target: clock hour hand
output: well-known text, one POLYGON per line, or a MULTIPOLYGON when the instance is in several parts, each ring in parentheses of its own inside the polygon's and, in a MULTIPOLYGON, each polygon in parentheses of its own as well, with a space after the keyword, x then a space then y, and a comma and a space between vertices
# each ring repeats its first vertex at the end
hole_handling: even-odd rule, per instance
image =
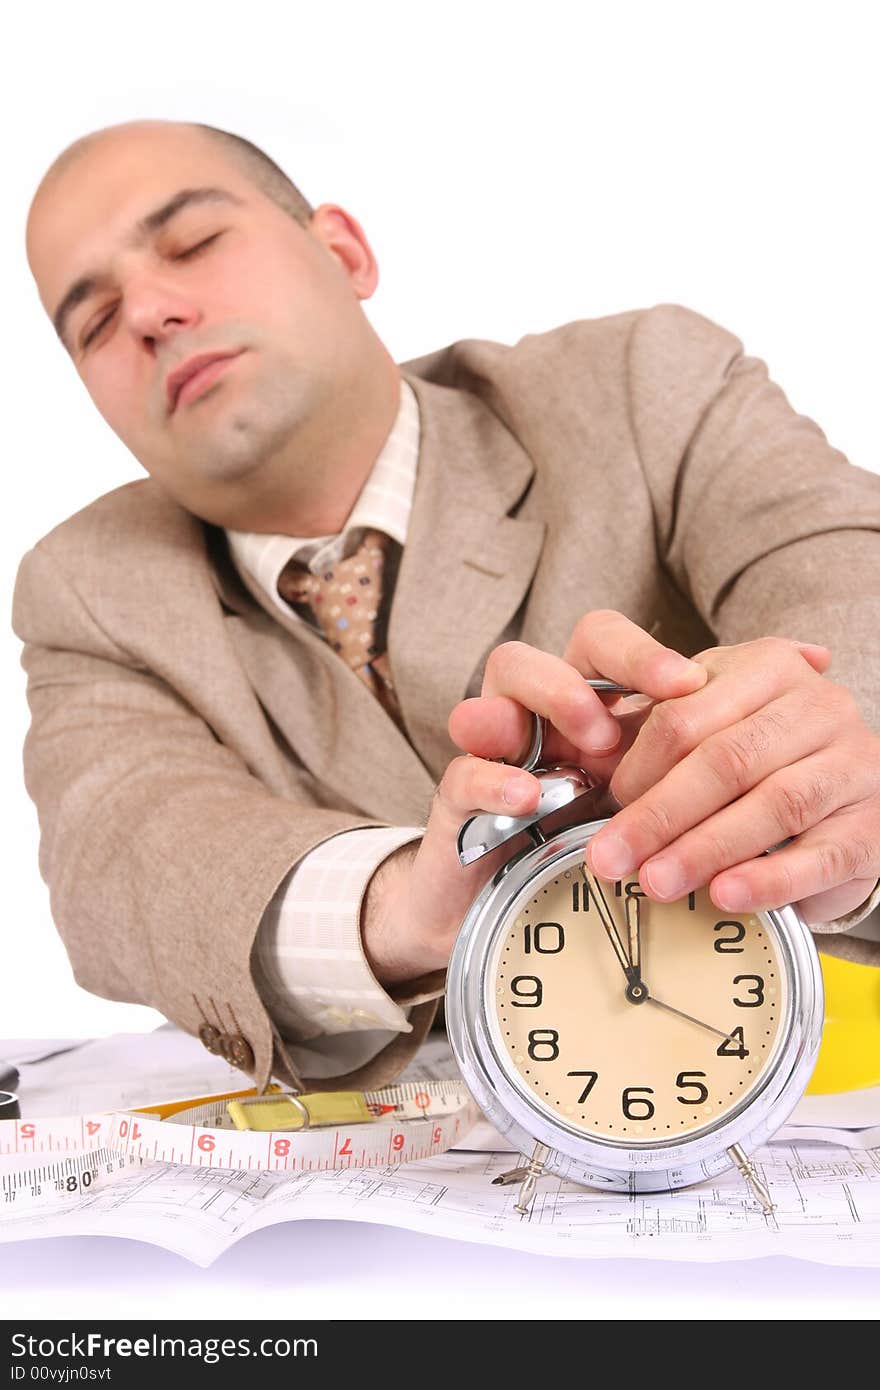
POLYGON ((600 919, 629 984, 638 979, 637 971, 635 977, 629 956, 624 946, 601 885, 594 875, 589 874, 582 862, 580 870, 587 885, 588 891, 596 906, 600 919))

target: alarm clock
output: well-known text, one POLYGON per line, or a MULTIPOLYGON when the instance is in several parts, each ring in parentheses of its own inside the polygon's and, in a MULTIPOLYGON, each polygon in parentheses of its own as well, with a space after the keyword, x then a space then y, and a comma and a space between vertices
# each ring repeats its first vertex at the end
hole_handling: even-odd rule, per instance
MULTIPOLYGON (((464 1080, 488 1121, 522 1153, 525 1162, 493 1181, 522 1184, 515 1210, 526 1214, 540 1176, 547 1173, 593 1188, 627 1193, 678 1190, 737 1167, 766 1211, 774 1210, 771 1195, 750 1156, 785 1122, 809 1084, 821 1041, 824 999, 820 961, 808 927, 793 905, 737 915, 720 911, 703 888, 673 902, 655 903, 640 889, 637 873, 613 882, 593 874, 584 863, 587 843, 612 817, 595 818, 599 785, 578 766, 541 766, 546 723, 535 715, 534 737, 524 766, 541 784, 538 807, 527 816, 476 815, 463 824, 458 834, 458 858, 464 866, 524 832, 528 839, 477 894, 459 929, 447 972, 445 1007, 448 1038, 464 1080), (551 831, 540 823, 574 801, 577 820, 551 831)), ((634 694, 611 681, 591 680, 594 689, 634 694)))

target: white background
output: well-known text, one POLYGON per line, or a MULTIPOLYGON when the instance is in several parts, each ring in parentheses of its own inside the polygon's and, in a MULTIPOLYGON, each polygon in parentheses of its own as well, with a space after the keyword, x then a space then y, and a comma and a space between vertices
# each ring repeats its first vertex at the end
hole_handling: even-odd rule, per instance
MULTIPOLYGON (((2 583, 7 615, 19 558, 46 531, 102 493, 144 473, 98 414, 42 311, 25 259, 24 230, 29 201, 50 161, 76 137, 107 124, 140 117, 194 119, 235 131, 258 143, 287 171, 311 202, 340 202, 361 222, 379 259, 382 283, 366 312, 398 361, 470 335, 506 341, 568 321, 671 301, 696 309, 736 333, 767 364, 797 410, 814 418, 853 462, 877 471, 877 138, 879 109, 871 7, 857 3, 614 3, 409 3, 339 0, 331 6, 275 3, 152 4, 137 8, 81 0, 73 6, 36 7, 7 19, 8 67, 1 96, 5 184, 2 257, 4 478, 2 583)), ((3 935, 1 1037, 98 1034, 155 1027, 162 1017, 150 1009, 97 999, 75 986, 37 867, 38 819, 22 783, 21 746, 28 720, 19 644, 6 621, 2 637, 3 935)))

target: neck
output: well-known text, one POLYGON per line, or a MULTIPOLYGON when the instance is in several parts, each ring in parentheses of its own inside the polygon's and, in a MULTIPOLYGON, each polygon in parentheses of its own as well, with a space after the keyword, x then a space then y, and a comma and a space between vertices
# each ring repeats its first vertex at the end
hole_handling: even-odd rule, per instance
POLYGON ((401 373, 395 362, 388 356, 382 370, 334 395, 331 431, 320 421, 309 422, 297 439, 297 458, 311 462, 308 470, 290 466, 289 460, 279 459, 277 467, 263 468, 257 489, 253 475, 239 499, 230 504, 230 517, 217 522, 241 531, 313 537, 340 533, 392 429, 400 406, 401 373))

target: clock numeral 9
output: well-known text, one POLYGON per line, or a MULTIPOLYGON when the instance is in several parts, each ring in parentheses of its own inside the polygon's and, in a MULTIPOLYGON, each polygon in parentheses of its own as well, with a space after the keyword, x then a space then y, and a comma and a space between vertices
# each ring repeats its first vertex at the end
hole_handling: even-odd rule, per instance
POLYGON ((723 928, 729 927, 734 929, 734 934, 730 936, 721 936, 716 938, 714 942, 714 950, 720 953, 742 953, 743 947, 738 944, 745 938, 745 927, 741 922, 734 920, 722 920, 715 923, 713 931, 717 932, 723 928))
POLYGON ((637 1095, 636 1092, 643 1091, 650 1095, 654 1093, 653 1088, 647 1087, 626 1087, 622 1094, 622 1110, 626 1118, 633 1120, 647 1120, 653 1117, 655 1110, 653 1103, 644 1095, 637 1095), (634 1110, 635 1106, 645 1106, 645 1113, 638 1113, 634 1110))
POLYGON ((543 997, 543 989, 541 980, 537 977, 524 975, 513 977, 510 984, 511 992, 517 997, 512 1001, 513 1007, 539 1007, 543 997))
POLYGON ((533 926, 527 922, 524 927, 524 951, 527 955, 533 951, 545 954, 554 954, 562 951, 565 943, 564 929, 560 923, 552 922, 539 922, 533 926))
POLYGON ((709 1093, 707 1088, 696 1078, 705 1077, 706 1073, 699 1071, 693 1072, 680 1072, 676 1079, 676 1086, 681 1090, 691 1088, 697 1090, 698 1094, 693 1100, 680 1095, 675 1098, 684 1105, 695 1106, 703 1104, 708 1098, 709 1093))
POLYGON ((534 1062, 555 1061, 559 1055, 558 1039, 559 1035, 556 1029, 534 1029, 529 1032, 528 1055, 534 1062), (539 1055, 537 1048, 549 1049, 549 1051, 539 1055))
POLYGON ((758 1007, 765 1002, 763 978, 757 975, 739 975, 733 978, 733 985, 748 981, 754 981, 753 986, 747 990, 748 994, 754 996, 752 999, 742 1000, 736 997, 732 999, 733 1004, 742 1008, 749 1008, 758 1007))

